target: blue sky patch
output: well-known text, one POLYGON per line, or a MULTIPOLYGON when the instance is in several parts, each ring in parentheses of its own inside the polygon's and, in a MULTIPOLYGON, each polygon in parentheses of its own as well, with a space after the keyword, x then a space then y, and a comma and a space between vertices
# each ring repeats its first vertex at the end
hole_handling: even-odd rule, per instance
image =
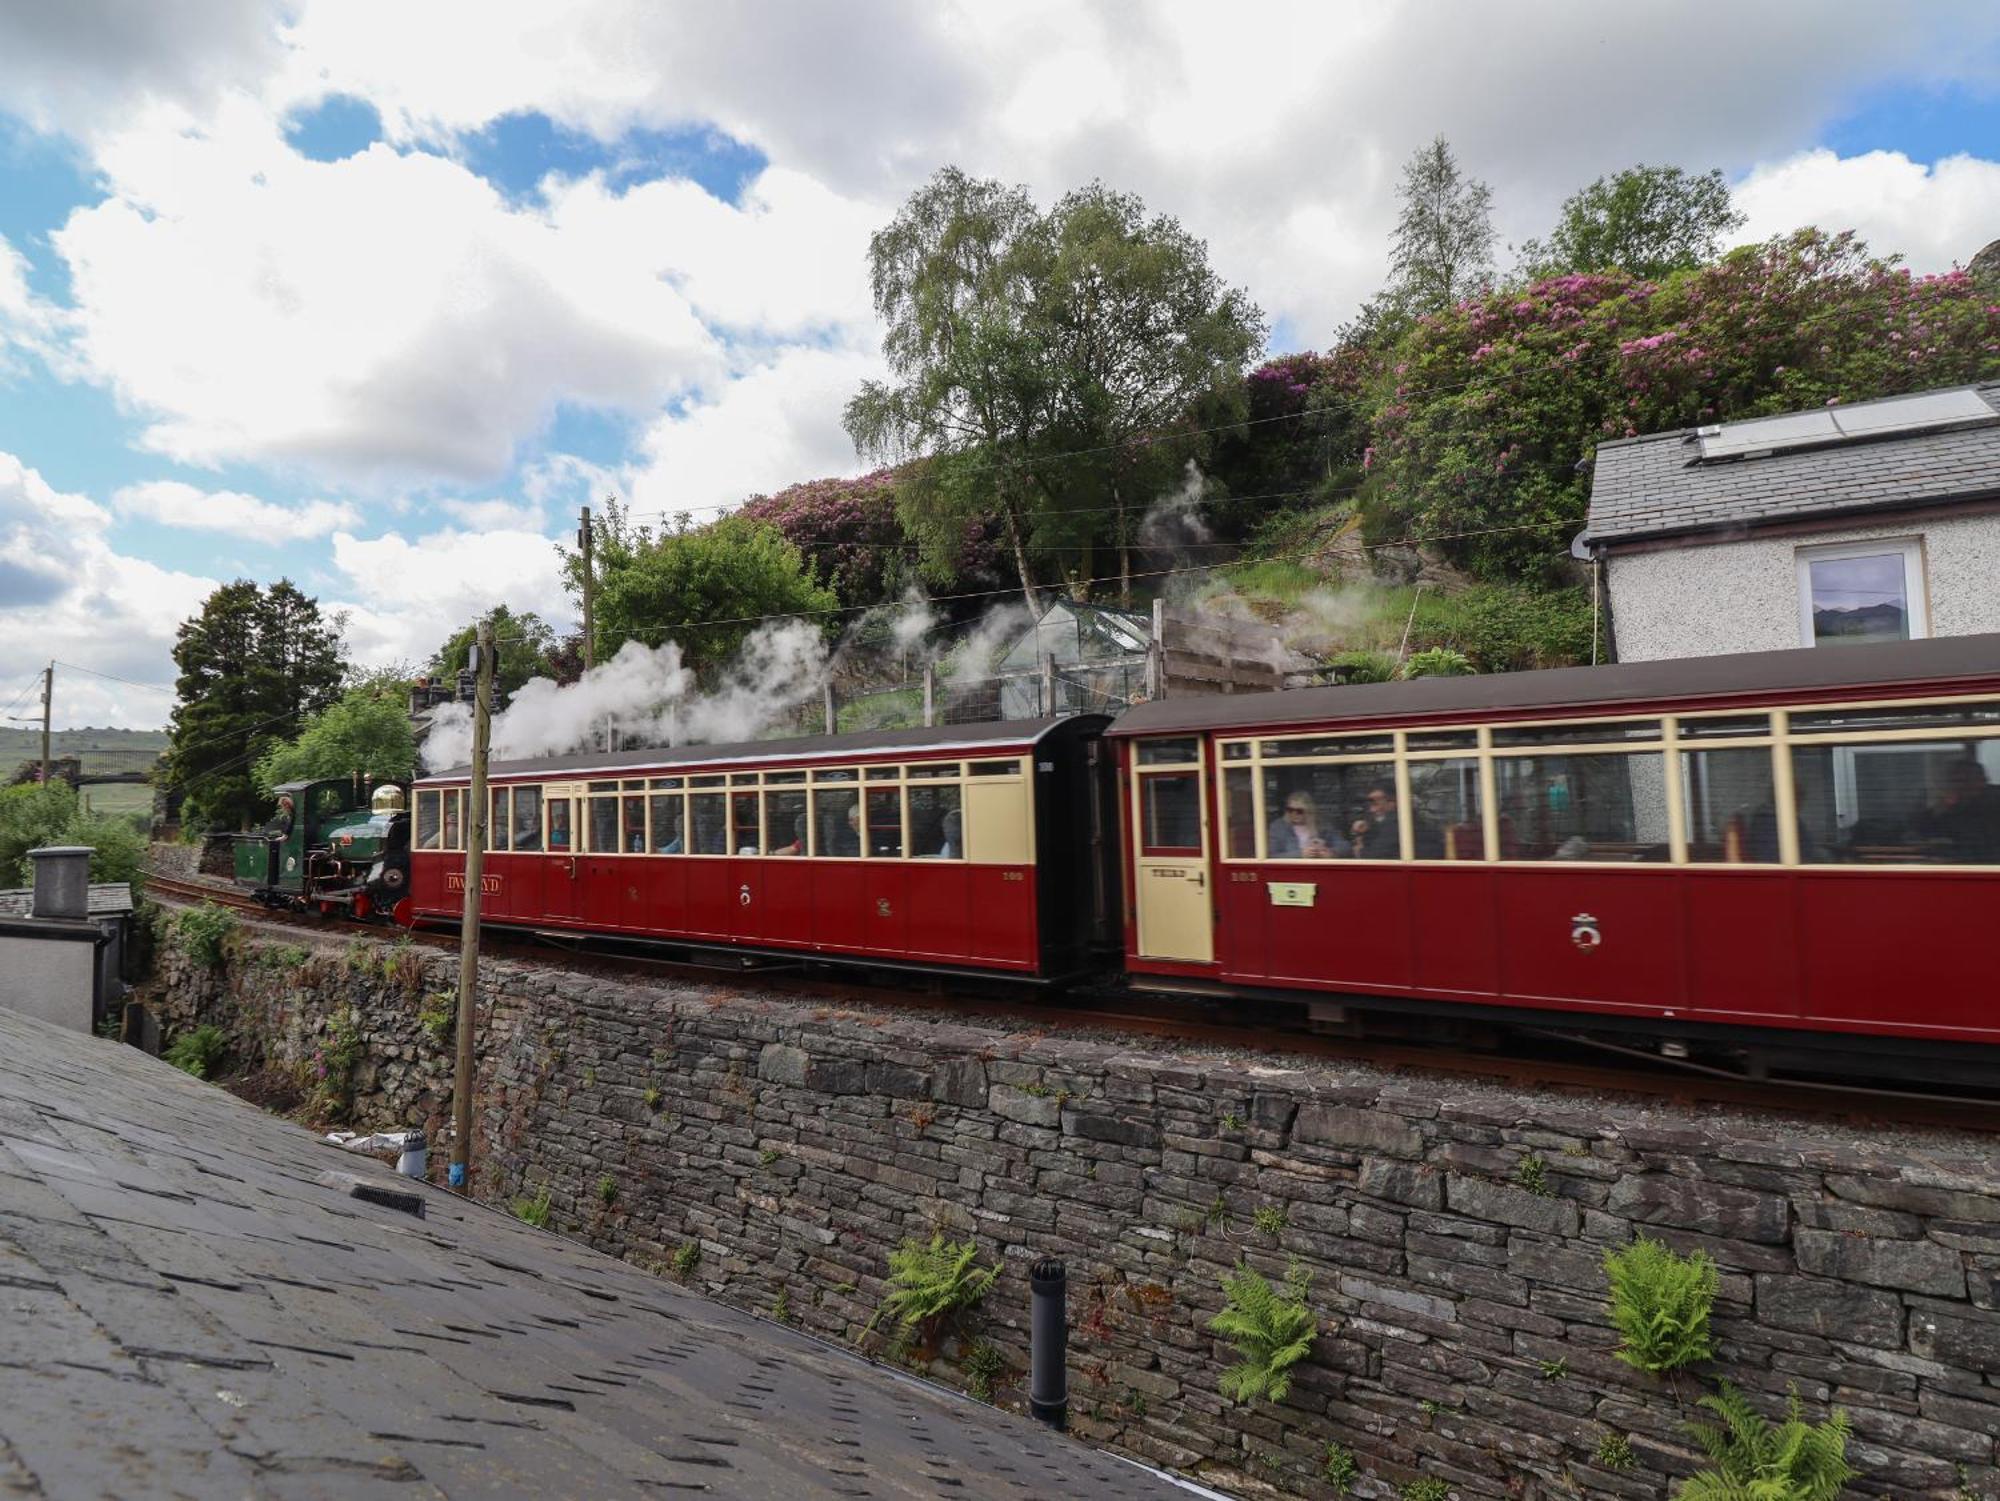
POLYGON ((307 159, 323 162, 336 162, 359 153, 383 138, 381 116, 373 104, 353 96, 336 94, 292 115, 285 124, 285 140, 307 159))
POLYGON ((737 203, 746 185, 768 164, 762 152, 713 130, 697 127, 666 131, 635 129, 608 143, 558 124, 539 112, 506 115, 481 130, 459 138, 460 159, 514 202, 526 200, 550 172, 573 178, 601 171, 612 189, 620 190, 661 178, 688 178, 724 202, 737 203))
POLYGON ((11 116, 0 111, 0 180, 6 187, 0 194, 0 234, 31 262, 27 284, 36 295, 66 304, 70 293, 68 273, 49 240, 50 234, 61 227, 73 209, 98 202, 104 195, 91 173, 83 167, 75 147, 61 137, 38 134, 11 116))
POLYGON ((1990 157, 2000 139, 2000 90, 1982 92, 1962 86, 1890 86, 1863 94, 1849 114, 1833 122, 1822 132, 1819 143, 1846 157, 1876 150, 1900 151, 1914 161, 1929 165, 1960 152, 1990 157))

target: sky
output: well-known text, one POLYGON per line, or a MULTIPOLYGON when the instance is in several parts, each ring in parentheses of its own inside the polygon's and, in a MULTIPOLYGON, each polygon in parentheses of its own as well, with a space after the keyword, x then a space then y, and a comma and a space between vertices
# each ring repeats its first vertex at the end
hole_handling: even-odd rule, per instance
POLYGON ((868 237, 940 165, 1024 184, 1043 202, 1097 177, 1180 219, 1271 318, 1272 352, 1323 347, 1383 278, 1401 163, 1439 132, 1492 192, 1503 244, 1546 233, 1563 198, 1600 175, 1641 162, 1724 171, 1755 240, 1808 223, 1852 229, 1920 271, 1946 270, 2000 235, 2000 8, 1979 0, 1891 8, 1869 0, 1649 0, 1212 5, 1175 0, 685 0, 432 0, 67 0, 61 5, 0 3, 0 718, 33 712, 38 671, 57 660, 56 724, 160 725, 171 707, 173 631, 220 581, 289 577, 344 617, 348 658, 359 666, 422 662, 449 633, 498 601, 568 624, 556 553, 582 506, 616 494, 639 514, 714 513, 791 482, 863 469, 840 425, 844 402, 882 366, 865 265, 868 237))

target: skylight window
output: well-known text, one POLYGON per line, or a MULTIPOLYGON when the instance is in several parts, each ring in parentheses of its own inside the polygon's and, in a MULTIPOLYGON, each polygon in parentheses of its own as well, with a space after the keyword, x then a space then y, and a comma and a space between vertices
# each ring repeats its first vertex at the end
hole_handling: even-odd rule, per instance
POLYGON ((1977 391, 1963 389, 1921 393, 1860 404, 1703 427, 1697 431, 1702 461, 1712 462, 1952 428, 2000 423, 2000 417, 1977 391))

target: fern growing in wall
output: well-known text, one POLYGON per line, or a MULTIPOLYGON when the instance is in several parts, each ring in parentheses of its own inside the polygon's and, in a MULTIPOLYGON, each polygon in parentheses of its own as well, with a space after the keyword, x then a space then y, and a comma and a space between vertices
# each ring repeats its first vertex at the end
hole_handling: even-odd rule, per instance
POLYGON ((1847 1480, 1857 1473, 1844 1458, 1850 1429, 1845 1413, 1836 1409, 1823 1424, 1806 1423, 1797 1389, 1790 1394, 1785 1421, 1774 1424, 1751 1406, 1740 1391, 1725 1381, 1717 1394, 1701 1398, 1699 1404, 1717 1415, 1718 1422, 1690 1424, 1689 1430, 1715 1465, 1687 1479, 1675 1493, 1676 1501, 1837 1501, 1847 1480))
POLYGON ((863 1331, 865 1337, 884 1313, 893 1314, 904 1331, 916 1331, 980 1302, 1000 1274, 1000 1264, 988 1268, 977 1266, 977 1242, 950 1243, 940 1234, 934 1234, 927 1244, 911 1238, 889 1253, 888 1289, 880 1306, 863 1331))
POLYGON ((1208 1328, 1233 1342, 1241 1359, 1221 1376, 1219 1386, 1224 1395, 1242 1403, 1257 1400, 1282 1401, 1289 1391, 1292 1367, 1307 1356, 1318 1333, 1317 1321, 1305 1304, 1305 1278, 1288 1278, 1282 1290, 1246 1265, 1223 1277, 1226 1305, 1210 1322, 1208 1328))
POLYGON ((1641 1236, 1627 1247, 1607 1253, 1604 1264, 1609 1284, 1611 1318, 1621 1337, 1618 1358, 1641 1370, 1656 1374, 1677 1370, 1712 1356, 1709 1328, 1710 1312, 1720 1285, 1715 1263, 1702 1251, 1683 1258, 1661 1243, 1641 1236))

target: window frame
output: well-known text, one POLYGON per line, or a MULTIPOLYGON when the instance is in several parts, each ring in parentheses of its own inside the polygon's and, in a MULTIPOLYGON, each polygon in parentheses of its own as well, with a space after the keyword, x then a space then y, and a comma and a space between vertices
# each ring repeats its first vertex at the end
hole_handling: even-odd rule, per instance
MULTIPOLYGON (((1931 635, 1923 535, 1867 541, 1799 546, 1793 550, 1801 646, 1815 649, 1823 644, 1814 630, 1812 596, 1811 565, 1816 562, 1898 554, 1902 560, 1908 640, 1928 639, 1931 635)), ((1844 644, 1869 644, 1863 640, 1844 644)))

